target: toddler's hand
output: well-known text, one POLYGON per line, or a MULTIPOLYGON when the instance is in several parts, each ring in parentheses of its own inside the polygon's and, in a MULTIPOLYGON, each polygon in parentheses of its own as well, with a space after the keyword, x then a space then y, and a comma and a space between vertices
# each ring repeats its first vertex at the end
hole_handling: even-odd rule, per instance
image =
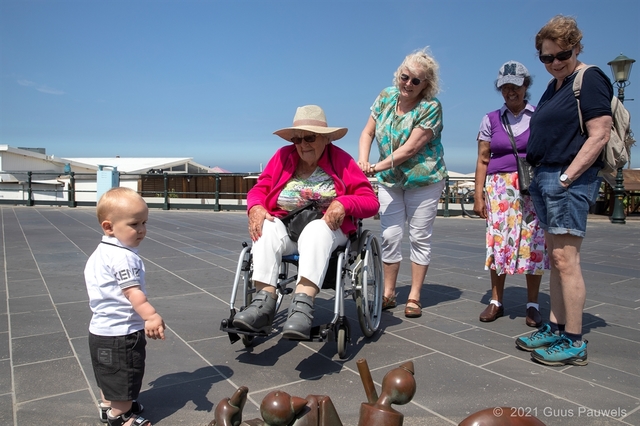
POLYGON ((145 333, 148 338, 154 339, 165 339, 164 331, 166 327, 164 322, 161 316, 156 313, 149 318, 145 322, 145 333))

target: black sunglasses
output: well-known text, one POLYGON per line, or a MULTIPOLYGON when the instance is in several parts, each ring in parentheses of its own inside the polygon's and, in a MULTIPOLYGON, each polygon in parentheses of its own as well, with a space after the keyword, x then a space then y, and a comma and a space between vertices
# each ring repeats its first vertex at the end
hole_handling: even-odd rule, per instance
POLYGON ((400 79, 405 82, 411 80, 411 83, 415 86, 421 85, 419 84, 423 81, 425 81, 414 77, 414 78, 409 79, 411 78, 409 76, 405 74, 401 74, 400 79))
POLYGON ((302 143, 303 140, 308 143, 312 143, 316 141, 316 136, 317 135, 313 134, 311 135, 307 135, 303 137, 293 137, 290 139, 295 145, 302 143))
POLYGON ((569 49, 571 50, 562 51, 555 55, 550 54, 540 55, 539 56, 540 61, 546 64, 551 64, 556 59, 560 60, 558 61, 563 61, 567 60, 572 57, 573 51, 573 49, 569 49))

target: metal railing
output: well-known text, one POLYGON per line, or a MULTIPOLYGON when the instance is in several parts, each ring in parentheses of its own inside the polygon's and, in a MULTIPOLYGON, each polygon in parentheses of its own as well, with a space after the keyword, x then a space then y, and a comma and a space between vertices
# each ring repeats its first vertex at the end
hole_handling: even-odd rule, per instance
MULTIPOLYGON (((129 174, 119 172, 120 186, 127 186, 138 191, 143 197, 150 208, 159 208, 164 210, 179 209, 210 209, 214 211, 233 210, 246 210, 246 197, 248 189, 241 191, 221 191, 222 180, 235 178, 250 179, 258 178, 255 173, 231 173, 219 174, 167 173, 129 174), (212 191, 200 190, 177 190, 176 181, 184 185, 185 179, 188 184, 200 176, 215 179, 215 186, 212 191), (143 179, 155 179, 162 177, 162 187, 154 189, 143 188, 143 179), (170 179, 174 181, 173 185, 169 184, 170 179)), ((38 205, 78 207, 89 207, 97 205, 97 173, 77 173, 73 172, 63 175, 56 175, 50 172, 29 172, 11 173, 18 177, 24 177, 25 181, 4 182, 0 183, 0 205, 19 205, 34 206, 38 205)), ((457 187, 450 184, 450 180, 446 179, 445 188, 441 197, 438 215, 446 217, 462 215, 464 210, 459 209, 460 195, 451 189, 457 187)), ((248 182, 246 187, 253 187, 248 182)), ((372 182, 375 188, 376 182, 372 182)))

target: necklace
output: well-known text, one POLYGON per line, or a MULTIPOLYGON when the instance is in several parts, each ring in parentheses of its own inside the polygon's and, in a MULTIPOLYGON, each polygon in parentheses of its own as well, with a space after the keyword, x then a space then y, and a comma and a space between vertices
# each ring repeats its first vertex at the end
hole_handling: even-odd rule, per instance
POLYGON ((522 113, 525 109, 526 106, 526 102, 518 112, 515 112, 511 109, 507 107, 511 113, 512 113, 515 118, 518 118, 522 113))
POLYGON ((408 107, 405 112, 402 102, 402 100, 399 96, 397 101, 396 108, 396 114, 399 115, 403 115, 411 111, 418 104, 419 100, 418 101, 413 103, 413 105, 409 104, 410 107, 408 107))
POLYGON ((314 170, 308 171, 296 170, 295 175, 296 178, 303 180, 307 179, 315 172, 316 168, 312 169, 314 170))

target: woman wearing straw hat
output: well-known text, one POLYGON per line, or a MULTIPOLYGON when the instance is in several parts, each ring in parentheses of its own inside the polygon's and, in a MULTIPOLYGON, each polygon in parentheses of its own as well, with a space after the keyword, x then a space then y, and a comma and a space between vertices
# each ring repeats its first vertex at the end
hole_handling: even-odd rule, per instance
POLYGON ((292 126, 273 133, 293 144, 280 148, 270 160, 255 185, 247 194, 247 205, 254 266, 253 277, 257 293, 249 307, 235 315, 232 325, 244 330, 269 332, 275 313, 276 284, 282 256, 299 253, 298 274, 295 292, 283 330, 283 338, 309 339, 313 316, 314 299, 323 283, 331 253, 339 246, 346 244, 349 235, 357 230, 355 218, 366 218, 377 214, 379 202, 367 178, 350 155, 331 143, 345 136, 348 128, 328 127, 324 112, 319 106, 307 105, 297 109, 292 126), (323 213, 323 217, 307 224, 296 242, 291 239, 283 222, 278 219, 310 201, 315 201, 323 213))
POLYGON ((380 212, 382 235, 382 256, 384 272, 384 287, 383 310, 396 307, 395 288, 402 258, 401 247, 405 224, 408 224, 411 250, 410 257, 412 274, 411 287, 405 309, 405 316, 409 318, 421 317, 421 289, 430 263, 431 251, 430 241, 439 199, 445 184, 447 173, 443 157, 444 151, 441 143, 442 119, 442 107, 436 96, 439 90, 438 77, 438 64, 425 48, 407 56, 394 74, 394 86, 384 89, 371 107, 371 114, 360 137, 358 164, 365 173, 375 174, 379 183, 378 190, 381 206, 380 212), (374 137, 376 139, 380 155, 377 163, 369 163, 369 155, 374 137))

